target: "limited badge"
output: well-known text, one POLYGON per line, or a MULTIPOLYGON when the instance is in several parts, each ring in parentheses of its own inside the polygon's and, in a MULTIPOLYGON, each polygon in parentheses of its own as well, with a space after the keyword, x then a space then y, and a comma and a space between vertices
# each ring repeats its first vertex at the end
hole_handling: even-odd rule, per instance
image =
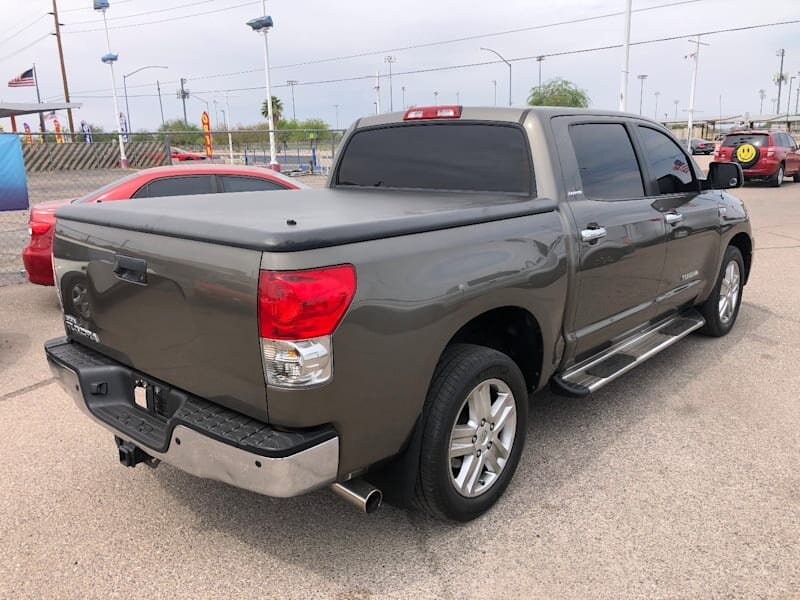
POLYGON ((737 147, 736 154, 736 158, 741 162, 746 163, 751 161, 755 158, 756 152, 756 148, 751 144, 743 144, 737 147))

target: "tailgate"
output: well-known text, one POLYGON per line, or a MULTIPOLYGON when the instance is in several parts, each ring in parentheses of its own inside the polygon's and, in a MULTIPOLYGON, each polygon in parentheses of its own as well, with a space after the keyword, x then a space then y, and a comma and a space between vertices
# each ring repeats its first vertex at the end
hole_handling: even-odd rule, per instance
POLYGON ((62 299, 68 336, 148 376, 261 420, 267 420, 266 392, 258 333, 257 308, 258 275, 261 256, 259 251, 78 222, 58 218, 54 243, 56 284, 62 299))

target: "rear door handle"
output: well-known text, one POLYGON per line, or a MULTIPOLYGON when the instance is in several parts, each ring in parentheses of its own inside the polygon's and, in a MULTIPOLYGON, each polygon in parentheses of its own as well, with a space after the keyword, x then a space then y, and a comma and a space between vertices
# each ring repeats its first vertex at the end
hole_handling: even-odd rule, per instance
POLYGON ((683 220, 684 216, 680 213, 675 212, 665 213, 665 219, 666 223, 671 224, 676 224, 683 220))
POLYGON ((582 241, 587 242, 597 240, 601 238, 606 237, 607 233, 606 229, 602 227, 593 227, 585 229, 580 231, 581 239, 582 241))
POLYGON ((118 278, 133 283, 143 285, 147 285, 147 265, 145 260, 121 255, 115 255, 113 271, 118 278))

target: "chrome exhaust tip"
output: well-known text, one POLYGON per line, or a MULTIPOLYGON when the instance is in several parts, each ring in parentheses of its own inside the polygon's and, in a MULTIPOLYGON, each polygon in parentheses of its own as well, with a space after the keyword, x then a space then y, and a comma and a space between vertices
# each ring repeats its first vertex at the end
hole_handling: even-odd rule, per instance
POLYGON ((362 479, 355 479, 341 483, 334 483, 330 485, 330 489, 336 494, 359 509, 361 511, 370 514, 379 509, 382 503, 383 495, 379 489, 362 479))

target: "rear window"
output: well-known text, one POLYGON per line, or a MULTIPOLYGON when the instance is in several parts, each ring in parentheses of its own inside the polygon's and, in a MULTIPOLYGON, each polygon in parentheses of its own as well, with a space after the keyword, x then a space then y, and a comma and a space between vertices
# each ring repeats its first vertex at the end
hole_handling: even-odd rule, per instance
POLYGON ((742 144, 747 143, 757 147, 765 147, 769 145, 768 135, 763 134, 733 134, 725 136, 722 146, 727 147, 734 147, 742 144))
POLYGON ((366 129, 355 133, 346 147, 335 183, 340 186, 349 186, 466 191, 499 192, 530 195, 532 188, 532 174, 526 138, 522 130, 512 125, 464 123, 430 123, 366 129))

